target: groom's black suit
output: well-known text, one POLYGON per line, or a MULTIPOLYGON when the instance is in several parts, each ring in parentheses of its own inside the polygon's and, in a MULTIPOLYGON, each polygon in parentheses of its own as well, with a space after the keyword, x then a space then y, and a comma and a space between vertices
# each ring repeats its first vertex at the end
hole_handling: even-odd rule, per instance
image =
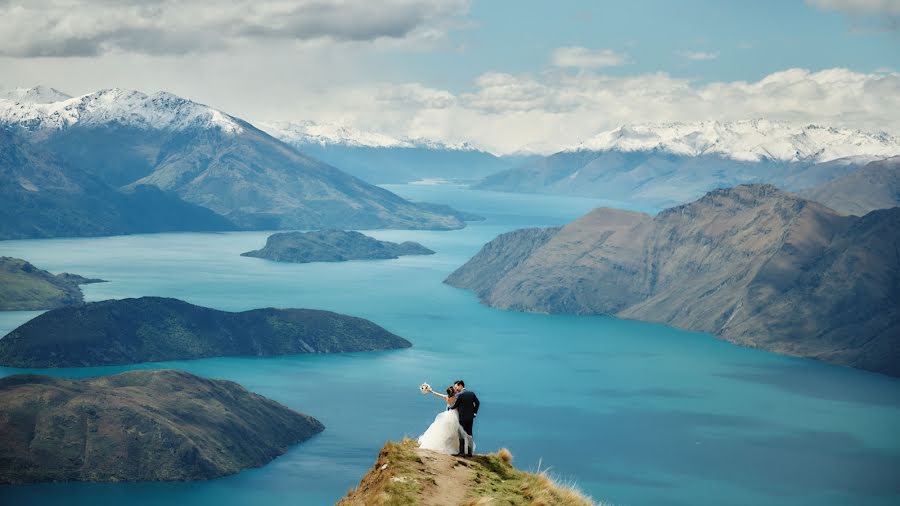
MULTIPOLYGON (((474 392, 465 390, 455 395, 455 402, 452 408, 458 411, 459 422, 471 441, 473 433, 473 426, 474 420, 480 406, 480 402, 474 392)), ((460 442, 459 454, 464 454, 466 451, 466 441, 460 437, 460 442)), ((472 450, 471 445, 467 453, 471 455, 472 450)))

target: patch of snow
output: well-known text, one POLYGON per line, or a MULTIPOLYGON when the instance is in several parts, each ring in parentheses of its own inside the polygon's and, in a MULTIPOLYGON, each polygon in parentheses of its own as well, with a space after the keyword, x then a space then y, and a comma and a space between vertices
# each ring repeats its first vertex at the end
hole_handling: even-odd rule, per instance
POLYGON ((78 97, 49 102, 22 101, 18 98, 0 99, 0 124, 13 125, 32 130, 64 129, 77 125, 97 126, 115 124, 145 129, 181 131, 190 128, 216 128, 230 134, 236 134, 243 131, 240 121, 216 109, 187 100, 167 92, 160 92, 150 95, 136 91, 114 88, 99 91, 78 97))
POLYGON ((399 138, 380 133, 361 130, 343 125, 305 121, 288 121, 265 123, 257 123, 257 126, 266 132, 284 142, 297 145, 308 144, 317 144, 323 146, 337 146, 383 148, 420 148, 440 150, 461 150, 468 151, 478 149, 467 143, 449 143, 430 139, 405 137, 399 138))
POLYGON ((40 85, 32 88, 16 88, 4 92, 0 94, 0 98, 7 99, 23 103, 52 103, 72 98, 70 95, 53 88, 40 85))

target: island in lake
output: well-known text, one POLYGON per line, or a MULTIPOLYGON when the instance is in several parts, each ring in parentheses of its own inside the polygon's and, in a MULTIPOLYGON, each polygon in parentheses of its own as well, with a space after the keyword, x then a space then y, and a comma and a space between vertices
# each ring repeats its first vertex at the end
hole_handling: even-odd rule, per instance
POLYGON ((446 283, 475 291, 484 303, 500 308, 546 313, 601 314, 664 323, 683 328, 713 333, 733 343, 900 376, 900 208, 876 210, 859 217, 842 215, 825 206, 768 185, 745 185, 713 191, 695 202, 665 210, 656 215, 601 208, 559 229, 526 229, 503 234, 484 246, 480 252, 447 278, 446 283))
POLYGON ((0 339, 0 365, 25 368, 40 367, 71 367, 117 365, 169 360, 180 360, 224 356, 266 356, 314 353, 332 353, 385 350, 410 347, 411 343, 368 320, 323 310, 263 308, 240 312, 227 312, 194 305, 177 299, 156 297, 136 298, 95 302, 48 311, 27 322, 0 339))
POLYGON ((41 310, 76 304, 83 302, 83 295, 78 285, 96 283, 105 281, 100 279, 91 279, 68 273, 54 274, 36 267, 30 263, 22 259, 0 256, 0 310, 41 310))
POLYGON ((430 255, 436 253, 416 242, 409 241, 398 243, 378 240, 355 231, 329 230, 318 230, 320 231, 276 233, 268 237, 265 247, 259 250, 242 253, 242 256, 261 258, 279 262, 303 263, 316 262, 337 262, 366 259, 394 259, 406 255, 430 255))
POLYGON ((245 468, 262 466, 294 445, 322 431, 324 427, 319 421, 252 392, 231 381, 207 379, 176 370, 144 370, 78 380, 26 374, 0 378, 0 405, 4 406, 0 420, 0 484, 72 481, 117 482, 121 481, 202 480, 235 473, 245 468))

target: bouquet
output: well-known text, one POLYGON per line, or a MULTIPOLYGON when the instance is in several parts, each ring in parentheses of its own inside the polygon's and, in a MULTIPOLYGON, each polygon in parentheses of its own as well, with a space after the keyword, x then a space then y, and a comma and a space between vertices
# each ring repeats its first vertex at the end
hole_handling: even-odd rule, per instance
POLYGON ((431 387, 428 383, 424 383, 420 385, 419 389, 422 394, 426 394, 430 392, 431 391, 431 387))

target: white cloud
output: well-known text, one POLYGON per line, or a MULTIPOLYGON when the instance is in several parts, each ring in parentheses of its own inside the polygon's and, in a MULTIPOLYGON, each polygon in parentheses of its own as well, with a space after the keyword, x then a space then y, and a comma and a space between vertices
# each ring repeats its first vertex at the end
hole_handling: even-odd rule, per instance
POLYGON ((698 61, 715 60, 720 55, 716 52, 692 51, 681 51, 677 53, 683 57, 690 60, 698 61))
POLYGON ((427 137, 448 142, 469 141, 478 146, 498 153, 526 150, 552 152, 577 143, 602 131, 622 124, 666 121, 729 120, 763 118, 893 132, 900 132, 900 119, 894 111, 900 110, 900 73, 861 73, 839 68, 815 72, 804 69, 790 69, 770 74, 755 82, 736 81, 699 84, 663 73, 623 76, 582 73, 576 76, 550 72, 539 76, 489 73, 476 78, 472 91, 455 95, 446 90, 432 89, 422 85, 404 85, 399 89, 416 89, 416 96, 440 96, 441 108, 421 106, 401 93, 375 103, 371 101, 372 91, 341 92, 317 102, 341 104, 339 108, 309 111, 317 121, 337 121, 399 137, 427 137))
POLYGON ((90 56, 114 52, 153 54, 178 54, 226 49, 245 41, 313 41, 360 42, 406 39, 432 40, 440 37, 448 18, 466 13, 469 0, 388 0, 380 2, 365 0, 243 0, 221 1, 214 5, 202 0, 30 0, 24 2, 0 1, 0 55, 21 57, 42 56, 90 56))
POLYGON ((808 4, 823 10, 838 11, 852 15, 876 15, 881 14, 896 15, 900 15, 900 0, 805 0, 808 4))
POLYGON ((565 68, 576 68, 587 69, 616 66, 626 63, 627 59, 624 55, 619 54, 610 49, 605 49, 593 50, 577 46, 575 47, 561 47, 556 49, 552 55, 552 62, 554 66, 565 68))

